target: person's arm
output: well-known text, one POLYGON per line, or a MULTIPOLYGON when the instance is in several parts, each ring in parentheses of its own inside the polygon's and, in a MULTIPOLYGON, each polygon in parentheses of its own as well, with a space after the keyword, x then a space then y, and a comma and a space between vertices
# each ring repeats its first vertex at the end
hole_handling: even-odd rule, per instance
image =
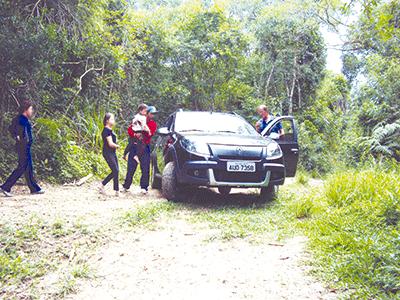
POLYGON ((284 129, 281 122, 280 122, 275 126, 277 126, 278 132, 280 136, 284 135, 285 134, 284 129))
POLYGON ((113 142, 112 137, 111 135, 110 135, 106 137, 106 140, 109 147, 115 149, 119 148, 119 146, 113 142))
POLYGON ((14 117, 8 129, 10 133, 16 142, 18 142, 22 139, 21 138, 19 131, 19 117, 14 117))

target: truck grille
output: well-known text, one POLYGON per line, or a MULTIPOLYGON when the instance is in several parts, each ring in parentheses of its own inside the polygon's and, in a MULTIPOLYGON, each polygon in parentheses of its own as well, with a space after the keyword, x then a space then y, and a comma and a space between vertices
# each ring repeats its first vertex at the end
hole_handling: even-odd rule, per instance
POLYGON ((237 160, 254 161, 258 161, 260 160, 260 156, 247 156, 223 155, 219 155, 218 158, 222 160, 237 160))
POLYGON ((266 176, 265 172, 244 173, 234 172, 230 172, 223 170, 214 170, 214 174, 216 181, 223 182, 234 182, 255 183, 260 183, 264 181, 266 176))

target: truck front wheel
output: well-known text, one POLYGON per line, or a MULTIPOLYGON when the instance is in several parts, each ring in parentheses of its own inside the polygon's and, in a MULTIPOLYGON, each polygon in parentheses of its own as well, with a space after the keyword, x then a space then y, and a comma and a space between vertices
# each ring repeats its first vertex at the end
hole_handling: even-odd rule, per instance
POLYGON ((278 191, 278 186, 273 185, 269 185, 269 186, 261 188, 260 192, 259 199, 261 203, 265 203, 270 202, 276 199, 278 191))
POLYGON ((176 173, 176 166, 174 162, 170 162, 168 163, 167 163, 163 171, 162 178, 162 185, 161 183, 162 189, 162 195, 169 201, 176 201, 178 197, 178 185, 176 173))

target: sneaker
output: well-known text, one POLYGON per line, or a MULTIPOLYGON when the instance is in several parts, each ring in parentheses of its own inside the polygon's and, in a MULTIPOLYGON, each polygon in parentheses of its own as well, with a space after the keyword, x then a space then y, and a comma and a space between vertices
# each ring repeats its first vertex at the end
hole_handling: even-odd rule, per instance
POLYGON ((143 195, 147 195, 148 191, 145 189, 141 189, 140 193, 143 195))
POLYGON ((119 191, 115 191, 115 197, 119 197, 120 196, 120 192, 119 191))
POLYGON ((40 191, 31 192, 32 195, 36 195, 43 194, 46 192, 43 190, 38 190, 40 191))
POLYGON ((129 189, 123 188, 121 192, 124 193, 128 193, 131 191, 129 189))
POLYGON ((103 184, 100 184, 100 186, 98 188, 99 193, 105 195, 106 193, 105 188, 103 184))
POLYGON ((14 195, 10 192, 8 192, 4 190, 1 188, 0 187, 0 192, 2 192, 3 193, 5 197, 13 197, 14 195))

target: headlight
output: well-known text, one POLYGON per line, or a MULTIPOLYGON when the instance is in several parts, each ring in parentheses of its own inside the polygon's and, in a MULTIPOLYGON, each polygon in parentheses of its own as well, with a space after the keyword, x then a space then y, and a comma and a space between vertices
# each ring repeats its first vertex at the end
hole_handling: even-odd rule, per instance
POLYGON ((267 158, 271 159, 272 158, 278 158, 282 156, 282 152, 280 146, 275 142, 271 142, 267 145, 266 150, 267 154, 267 158))
POLYGON ((210 156, 210 153, 208 145, 205 143, 198 142, 189 140, 190 139, 183 139, 181 140, 181 144, 183 148, 184 148, 189 152, 202 155, 209 156, 210 156))

